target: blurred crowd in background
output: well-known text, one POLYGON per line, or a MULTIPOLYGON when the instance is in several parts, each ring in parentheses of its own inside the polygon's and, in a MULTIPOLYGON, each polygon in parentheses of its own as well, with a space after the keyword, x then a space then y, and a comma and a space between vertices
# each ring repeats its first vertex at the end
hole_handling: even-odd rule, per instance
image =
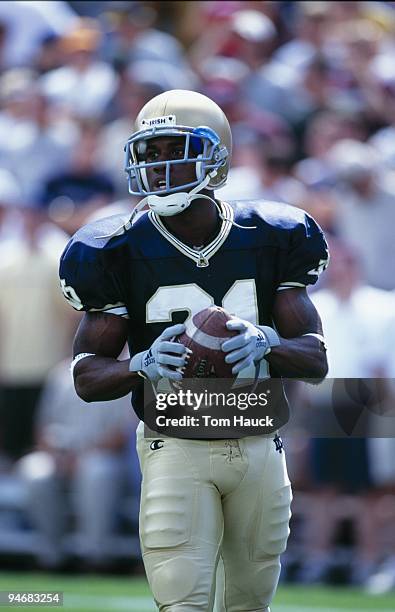
MULTIPOLYGON (((44 2, 12 0, 0 2, 0 553, 6 560, 29 553, 40 567, 60 568, 73 556, 88 567, 105 569, 117 558, 138 558, 137 529, 139 474, 134 448, 135 419, 128 398, 109 403, 84 404, 74 393, 69 372, 72 338, 81 316, 65 303, 57 282, 58 259, 71 234, 90 220, 120 212, 130 213, 136 202, 127 192, 123 147, 132 130, 137 111, 152 97, 168 89, 193 89, 209 96, 221 106, 231 122, 234 140, 233 162, 227 185, 215 194, 221 199, 264 199, 284 201, 309 211, 327 233, 333 261, 312 297, 320 312, 329 345, 330 377, 388 379, 383 383, 386 407, 382 437, 345 440, 291 436, 286 441, 289 469, 295 488, 293 535, 284 562, 283 579, 305 582, 340 581, 363 585, 373 593, 395 588, 395 445, 386 428, 386 417, 394 419, 395 331, 395 8, 394 2, 257 2, 251 1, 143 2, 44 2)), ((330 391, 310 398, 313 416, 314 403, 334 409, 330 391)), ((305 406, 310 394, 302 389, 299 399, 305 406)), ((347 411, 347 401, 339 400, 341 409, 347 411)))

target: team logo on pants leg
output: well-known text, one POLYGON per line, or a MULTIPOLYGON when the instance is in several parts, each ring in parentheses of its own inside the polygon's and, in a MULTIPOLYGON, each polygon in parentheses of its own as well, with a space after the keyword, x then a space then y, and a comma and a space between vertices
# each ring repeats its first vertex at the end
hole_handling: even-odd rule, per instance
POLYGON ((279 452, 281 454, 284 447, 282 439, 276 433, 276 435, 273 440, 273 441, 275 444, 275 450, 279 452))

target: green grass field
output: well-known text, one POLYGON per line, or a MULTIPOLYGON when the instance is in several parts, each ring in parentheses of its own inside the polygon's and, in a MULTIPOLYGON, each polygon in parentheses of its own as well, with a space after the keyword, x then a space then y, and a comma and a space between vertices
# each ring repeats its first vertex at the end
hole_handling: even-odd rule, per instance
MULTIPOLYGON (((64 604, 63 609, 75 612, 154 612, 156 609, 153 604, 146 581, 142 578, 136 578, 88 575, 69 576, 34 573, 14 573, 2 572, 0 578, 0 591, 32 591, 37 592, 64 591, 64 604)), ((272 612, 307 612, 315 610, 320 612, 365 611, 374 612, 384 610, 395 611, 395 593, 384 596, 369 596, 358 589, 318 587, 310 588, 291 586, 284 586, 279 589, 272 606, 272 612)), ((55 610, 55 607, 37 607, 35 608, 55 610)), ((15 607, 3 607, 11 610, 15 607)))

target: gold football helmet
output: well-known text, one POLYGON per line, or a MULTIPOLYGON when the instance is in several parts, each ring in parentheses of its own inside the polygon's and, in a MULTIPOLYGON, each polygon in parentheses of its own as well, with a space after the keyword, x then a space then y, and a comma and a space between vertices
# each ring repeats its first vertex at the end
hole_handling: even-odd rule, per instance
POLYGON ((166 166, 166 185, 161 191, 161 196, 178 192, 191 190, 195 193, 204 188, 214 190, 225 184, 228 175, 232 145, 232 138, 229 123, 224 113, 218 105, 207 97, 197 92, 184 90, 171 90, 156 96, 143 107, 135 121, 135 131, 128 140, 125 147, 126 157, 125 170, 128 176, 129 192, 134 195, 148 196, 152 194, 158 195, 158 191, 152 191, 147 181, 146 168, 154 166, 166 166), (184 138, 184 157, 179 159, 148 162, 143 158, 147 140, 162 136, 176 136, 184 138), (170 188, 172 166, 181 163, 196 163, 196 181, 170 188))

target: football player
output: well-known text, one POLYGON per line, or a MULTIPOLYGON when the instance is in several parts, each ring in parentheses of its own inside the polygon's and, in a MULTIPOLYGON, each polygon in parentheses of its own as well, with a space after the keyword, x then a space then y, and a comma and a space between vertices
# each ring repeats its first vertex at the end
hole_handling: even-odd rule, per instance
MULTIPOLYGON (((110 217, 82 228, 72 237, 61 258, 60 275, 64 294, 74 308, 85 312, 74 342, 73 372, 76 391, 85 401, 110 400, 132 392, 133 408, 144 422, 143 390, 145 378, 155 385, 162 379, 179 380, 188 356, 185 347, 174 340, 186 327, 177 317, 182 311, 184 319, 215 303, 238 317, 226 324, 238 334, 223 343, 224 356, 235 374, 259 367, 263 375, 322 379, 328 370, 319 315, 307 295, 306 286, 315 282, 328 261, 327 243, 315 221, 302 210, 281 203, 262 201, 225 202, 216 199, 214 191, 226 182, 231 156, 231 132, 226 116, 215 103, 203 95, 189 91, 176 90, 163 93, 146 104, 136 119, 135 130, 126 145, 126 166, 130 193, 144 197, 130 218, 110 217), (131 360, 117 359, 128 340, 131 360)), ((285 550, 289 529, 291 489, 279 436, 261 434, 238 439, 194 440, 144 435, 142 422, 138 430, 138 452, 143 475, 140 518, 141 550, 150 587, 160 612, 205 612, 213 609, 217 562, 222 559, 225 585, 220 604, 229 612, 268 612, 280 573, 280 556, 285 550)))

